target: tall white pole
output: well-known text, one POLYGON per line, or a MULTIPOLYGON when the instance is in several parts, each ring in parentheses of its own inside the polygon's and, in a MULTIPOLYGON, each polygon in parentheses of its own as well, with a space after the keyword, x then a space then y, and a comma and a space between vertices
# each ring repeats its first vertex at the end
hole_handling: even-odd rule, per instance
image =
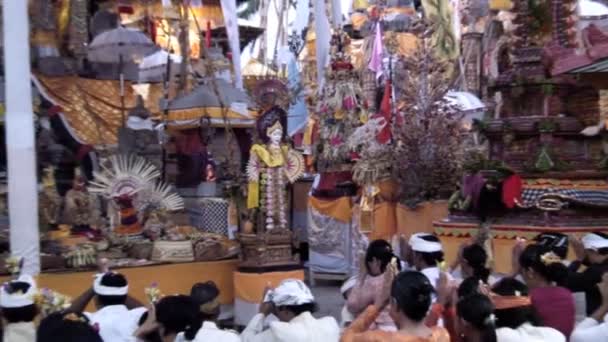
POLYGON ((38 212, 38 203, 35 148, 34 141, 34 120, 32 106, 30 58, 29 44, 28 1, 4 0, 2 11, 3 18, 5 86, 6 110, 5 120, 6 142, 8 161, 8 198, 10 233, 10 245, 12 255, 24 258, 23 273, 35 275, 40 272, 38 212))

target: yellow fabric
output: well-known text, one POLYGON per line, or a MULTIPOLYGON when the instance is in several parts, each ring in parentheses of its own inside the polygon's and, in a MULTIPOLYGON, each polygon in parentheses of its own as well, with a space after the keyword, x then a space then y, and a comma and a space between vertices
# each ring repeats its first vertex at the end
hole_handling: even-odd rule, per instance
POLYGON ((352 210, 351 201, 349 197, 341 197, 337 199, 333 200, 322 200, 311 196, 309 199, 309 205, 317 211, 323 215, 331 217, 342 222, 350 222, 352 215, 352 210))
POLYGON ((505 10, 510 10, 513 6, 513 2, 510 0, 490 0, 489 4, 489 8, 492 10, 498 10, 496 11, 505 10))
POLYGON ((250 303, 261 303, 263 299, 264 291, 267 287, 276 288, 284 279, 293 279, 304 280, 304 270, 294 270, 296 271, 257 273, 245 273, 235 271, 233 275, 234 277, 234 297, 250 303))
POLYGON ((65 0, 60 2, 60 6, 57 17, 57 35, 61 41, 63 40, 67 33, 67 30, 69 26, 70 18, 70 0, 65 0))
POLYGON ((353 3, 353 9, 367 9, 369 6, 369 2, 366 0, 354 0, 353 3))
POLYGON ((259 207, 259 182, 250 182, 248 183, 247 204, 247 209, 251 209, 259 207))
MULTIPOLYGON (((287 155, 289 147, 287 146, 281 146, 282 153, 273 154, 264 146, 259 144, 255 144, 250 148, 250 153, 255 155, 264 163, 266 167, 279 167, 285 165, 285 156, 287 155)), ((250 209, 259 207, 259 182, 251 182, 251 180, 248 184, 247 206, 249 210, 250 209)))
POLYGON ((410 33, 392 32, 387 32, 383 35, 385 36, 385 41, 396 40, 397 42, 397 50, 398 54, 402 55, 407 56, 411 55, 417 48, 418 40, 416 36, 410 33))
POLYGON ((281 166, 285 164, 285 156, 288 151, 288 146, 281 146, 282 153, 276 154, 272 154, 265 146, 258 144, 254 144, 251 148, 251 153, 255 153, 260 160, 264 162, 265 166, 270 167, 277 167, 281 166))
POLYGON ((448 0, 422 0, 422 5, 425 15, 435 26, 435 31, 432 37, 433 45, 435 52, 439 58, 450 60, 456 58, 459 54, 459 48, 453 30, 452 20, 453 22, 451 7, 448 0))
POLYGON ((216 118, 221 119, 225 117, 226 119, 230 119, 251 120, 255 118, 257 113, 253 111, 249 111, 249 117, 236 112, 228 108, 223 109, 219 107, 207 107, 203 108, 199 107, 200 108, 196 108, 177 110, 173 110, 169 111, 167 118, 171 121, 178 121, 198 119, 206 117, 216 118))
MULTIPOLYGON (((189 294, 192 285, 198 282, 214 281, 220 290, 220 303, 225 304, 232 304, 234 300, 233 272, 238 269, 238 260, 233 259, 224 261, 183 263, 115 269, 114 270, 125 275, 129 283, 129 295, 143 303, 147 303, 147 298, 144 291, 149 286, 156 281, 164 294, 189 294)), ((98 272, 72 272, 70 273, 44 273, 38 276, 37 282, 40 288, 50 288, 72 298, 76 298, 92 285, 94 275, 98 272)), ((94 311, 93 302, 86 308, 90 311, 94 311)), ((8 281, 10 277, 0 277, 0 282, 8 281)))
POLYGON ((314 130, 315 120, 314 118, 309 118, 306 128, 303 135, 303 140, 302 144, 305 146, 311 146, 312 144, 313 134, 314 130))

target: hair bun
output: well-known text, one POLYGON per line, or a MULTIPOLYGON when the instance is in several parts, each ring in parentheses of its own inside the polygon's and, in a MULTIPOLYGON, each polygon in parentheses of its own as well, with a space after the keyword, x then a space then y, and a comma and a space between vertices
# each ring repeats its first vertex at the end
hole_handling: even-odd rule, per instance
POLYGON ((428 282, 425 282, 416 287, 412 287, 412 292, 413 298, 416 298, 416 301, 420 303, 424 303, 426 301, 430 299, 431 295, 434 290, 433 286, 428 282))

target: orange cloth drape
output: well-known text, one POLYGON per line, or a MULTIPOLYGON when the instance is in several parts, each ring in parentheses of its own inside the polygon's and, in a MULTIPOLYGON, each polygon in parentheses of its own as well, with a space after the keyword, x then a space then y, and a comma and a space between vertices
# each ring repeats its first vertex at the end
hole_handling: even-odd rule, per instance
POLYGON ((438 221, 448 217, 448 208, 447 201, 434 201, 432 202, 424 202, 417 207, 412 209, 400 204, 397 205, 396 212, 397 229, 399 234, 404 234, 408 239, 411 234, 421 232, 430 233, 434 233, 433 221, 438 221))
POLYGON ((235 298, 252 303, 261 303, 263 299, 262 297, 265 289, 268 285, 273 288, 279 285, 284 279, 295 279, 304 280, 304 274, 303 270, 294 270, 296 271, 257 273, 252 273, 234 272, 234 292, 235 298))
POLYGON ((351 198, 347 197, 341 197, 337 199, 331 200, 322 200, 311 196, 309 199, 309 205, 317 211, 323 215, 328 216, 340 221, 345 222, 350 222, 352 214, 351 198))
POLYGON ((396 203, 386 202, 375 204, 372 225, 373 223, 373 229, 370 235, 370 240, 383 239, 390 241, 393 235, 397 234, 396 203))

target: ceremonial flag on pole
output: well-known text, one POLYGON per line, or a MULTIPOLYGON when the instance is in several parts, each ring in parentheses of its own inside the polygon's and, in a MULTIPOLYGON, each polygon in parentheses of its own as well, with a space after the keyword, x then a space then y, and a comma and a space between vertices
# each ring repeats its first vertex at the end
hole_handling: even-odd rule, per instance
POLYGON ((329 22, 326 13, 325 0, 315 0, 314 8, 315 28, 316 38, 315 42, 316 48, 317 72, 318 88, 320 92, 323 88, 325 77, 325 67, 327 66, 329 59, 330 38, 331 32, 329 22))
POLYGON ((231 51, 235 77, 235 86, 239 89, 243 89, 243 85, 241 73, 241 65, 240 58, 241 60, 240 41, 238 27, 237 11, 236 0, 221 0, 220 2, 224 18, 224 22, 231 51))
POLYGON ((385 144, 390 141, 392 136, 391 131, 391 113, 392 115, 391 106, 391 99, 392 89, 391 80, 387 79, 385 86, 383 97, 380 106, 378 114, 375 115, 376 118, 380 117, 384 118, 386 122, 384 126, 376 136, 377 141, 381 144, 385 144))
POLYGON ((380 22, 376 26, 376 31, 374 40, 373 44, 372 55, 369 63, 368 68, 376 73, 376 77, 378 78, 382 75, 383 71, 383 51, 382 38, 382 34, 380 26, 380 22))

